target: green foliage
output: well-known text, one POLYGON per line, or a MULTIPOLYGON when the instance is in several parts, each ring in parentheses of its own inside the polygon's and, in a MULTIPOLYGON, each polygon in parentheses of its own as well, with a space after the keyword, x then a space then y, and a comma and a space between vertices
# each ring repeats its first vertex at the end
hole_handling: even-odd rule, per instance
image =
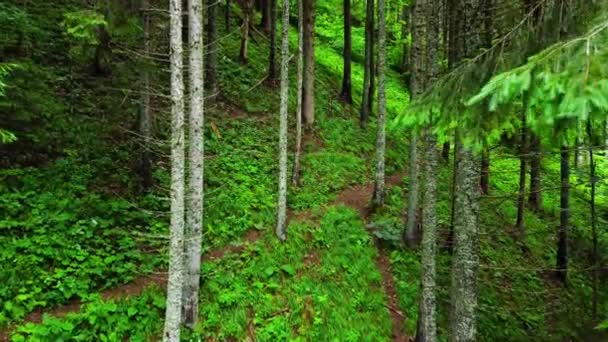
POLYGON ((18 328, 11 338, 12 342, 31 341, 119 341, 123 340, 147 342, 159 334, 165 307, 165 299, 162 291, 157 288, 147 289, 143 294, 136 297, 131 297, 117 302, 112 300, 106 301, 96 298, 84 305, 78 313, 70 313, 62 318, 55 318, 47 315, 43 317, 42 323, 38 324, 29 323, 18 328))
POLYGON ((105 29, 108 25, 103 15, 94 11, 88 10, 84 10, 82 11, 71 12, 65 14, 65 18, 61 25, 65 30, 65 34, 79 44, 87 46, 94 46, 99 44, 98 37, 98 29, 105 29))

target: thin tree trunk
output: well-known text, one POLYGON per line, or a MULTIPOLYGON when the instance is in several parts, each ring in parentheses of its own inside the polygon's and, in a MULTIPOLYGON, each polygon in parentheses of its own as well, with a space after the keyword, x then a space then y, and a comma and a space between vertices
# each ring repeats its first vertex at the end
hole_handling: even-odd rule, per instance
POLYGON ((446 142, 444 142, 442 148, 441 156, 444 162, 447 163, 449 162, 450 150, 450 142, 448 141, 446 142))
POLYGON ((287 190, 287 146, 288 112, 288 102, 289 80, 288 76, 289 58, 289 37, 288 33, 289 27, 289 0, 283 0, 282 17, 282 43, 281 50, 282 54, 281 63, 280 105, 279 159, 279 185, 278 208, 278 217, 276 230, 276 234, 279 239, 283 241, 286 239, 286 212, 287 190))
MULTIPOLYGON (((183 74, 182 19, 182 5, 181 0, 170 0, 170 38, 171 52, 170 56, 172 113, 171 127, 171 201, 169 266, 165 323, 163 335, 163 341, 176 342, 180 341, 180 332, 182 297, 182 290, 184 282, 184 185, 185 178, 184 123, 184 93, 183 74)), ((199 9, 202 5, 199 0, 199 9)))
POLYGON ((269 33, 271 29, 272 7, 272 1, 274 0, 262 0, 261 3, 261 7, 262 5, 261 11, 262 13, 260 26, 261 26, 263 31, 267 33, 269 33))
POLYGON ((363 95, 361 104, 360 117, 360 123, 361 127, 365 127, 369 119, 370 97, 370 85, 372 76, 372 66, 371 61, 373 53, 373 44, 372 40, 373 34, 373 0, 367 0, 366 3, 365 41, 365 50, 364 73, 363 95))
POLYGON ((450 190, 450 225, 446 242, 446 245, 449 253, 453 254, 454 234, 455 217, 456 199, 457 195, 456 190, 456 180, 458 165, 458 149, 461 148, 461 143, 457 134, 455 134, 454 139, 453 159, 452 176, 450 190))
MULTIPOLYGON (((426 0, 415 0, 412 16, 412 33, 411 64, 410 90, 414 99, 424 92, 426 78, 425 59, 426 54, 425 50, 426 30, 425 17, 426 19, 425 6, 426 0)), ((417 218, 419 193, 419 176, 418 137, 416 131, 412 131, 411 134, 409 152, 409 185, 408 202, 406 231, 405 236, 406 244, 411 247, 417 246, 419 242, 418 231, 418 222, 417 218)))
MULTIPOLYGON (((418 232, 417 217, 419 194, 418 188, 419 188, 418 170, 419 166, 418 149, 418 136, 415 130, 410 133, 409 160, 408 177, 409 177, 407 217, 405 240, 408 247, 413 248, 417 246, 419 241, 418 232)), ((414 56, 414 61, 417 59, 414 56)))
POLYGON ((570 183, 569 179, 570 175, 570 162, 569 147, 565 144, 561 146, 560 159, 560 177, 561 181, 560 202, 560 224, 558 232, 558 236, 556 262, 556 275, 564 284, 566 283, 568 266, 568 241, 569 219, 570 215, 569 196, 570 183))
POLYGON ((584 149, 583 144, 583 131, 582 127, 580 123, 577 123, 577 129, 576 144, 574 160, 575 158, 575 163, 574 167, 576 171, 580 169, 584 162, 584 153, 580 153, 582 152, 580 151, 584 149))
POLYGON ((531 159, 530 162, 530 189, 529 200, 530 206, 534 213, 540 213, 542 210, 542 201, 541 184, 542 180, 541 173, 541 146, 540 139, 537 134, 532 133, 530 140, 531 159))
POLYGON ((303 4, 303 0, 298 0, 298 46, 297 59, 297 87, 296 94, 297 98, 296 109, 296 130, 295 145, 294 163, 292 180, 294 186, 300 186, 300 163, 302 140, 302 102, 303 80, 303 4))
POLYGON ((410 51, 408 42, 406 40, 411 31, 411 18, 410 11, 412 4, 402 4, 401 21, 402 19, 401 30, 402 49, 401 70, 403 72, 408 72, 410 65, 410 51))
POLYGON ((598 247, 597 220, 595 200, 596 188, 596 166, 594 162, 594 159, 592 143, 592 132, 591 121, 587 120, 587 134, 589 141, 589 146, 588 150, 589 154, 589 174, 591 190, 591 194, 590 210, 592 231, 593 249, 592 253, 593 271, 592 277, 593 281, 592 286, 593 291, 592 300, 592 314, 594 319, 597 319, 598 309, 598 299, 599 279, 600 263, 598 247))
POLYGON ((314 31, 315 21, 314 12, 315 0, 303 0, 304 27, 303 36, 304 73, 303 87, 302 111, 305 124, 310 127, 314 124, 315 112, 314 89, 315 70, 314 49, 314 31))
POLYGON ((484 196, 489 194, 489 184, 490 162, 490 151, 486 145, 482 151, 481 162, 481 177, 480 184, 481 192, 484 196))
POLYGON ((352 81, 351 74, 352 46, 351 27, 350 0, 343 0, 344 31, 343 63, 343 78, 341 94, 340 96, 343 101, 348 104, 352 104, 352 81))
POLYGON ((218 90, 217 65, 217 58, 219 46, 217 42, 217 14, 218 0, 207 0, 207 39, 209 48, 206 53, 207 57, 206 66, 206 75, 207 89, 209 90, 209 94, 213 97, 217 96, 218 90))
POLYGON ((520 140, 520 149, 519 147, 520 159, 519 184, 517 203, 517 209, 516 230, 520 238, 523 238, 524 230, 524 221, 525 199, 526 168, 527 158, 527 136, 526 113, 526 105, 524 100, 524 107, 521 120, 522 124, 520 140))
MULTIPOLYGON (((150 76, 147 65, 143 68, 141 80, 142 86, 141 105, 139 123, 139 133, 142 139, 142 145, 141 149, 139 173, 140 175, 140 192, 145 192, 149 190, 153 184, 151 160, 150 159, 150 149, 152 137, 152 114, 150 104, 150 76)), ((144 55, 146 59, 145 63, 147 64, 150 53, 150 29, 149 0, 143 0, 142 4, 143 34, 144 55)))
POLYGON ((196 325, 199 315, 198 299, 199 295, 200 271, 203 218, 203 194, 204 142, 204 86, 203 57, 202 6, 199 0, 189 0, 189 77, 190 107, 188 143, 189 149, 189 166, 188 193, 186 223, 185 260, 187 278, 183 298, 183 319, 185 326, 192 329, 196 325))
POLYGON ((277 0, 267 0, 270 5, 270 27, 269 36, 270 40, 269 53, 268 81, 269 84, 274 85, 276 84, 278 77, 278 67, 276 59, 277 43, 277 0))
POLYGON ((372 14, 370 18, 371 25, 370 36, 370 48, 371 52, 370 59, 370 67, 369 74, 370 72, 369 87, 369 95, 367 104, 368 106, 368 115, 372 115, 374 111, 374 106, 373 102, 375 94, 375 85, 378 69, 375 60, 375 44, 376 46, 375 37, 375 8, 374 0, 370 3, 372 4, 372 14))
MULTIPOLYGON (((425 147, 424 170, 425 180, 423 184, 422 231, 422 251, 421 255, 422 269, 422 284, 420 308, 421 315, 418 322, 420 336, 416 336, 417 341, 424 342, 435 342, 437 338, 436 309, 436 264, 437 234, 437 217, 436 213, 438 154, 436 138, 429 127, 424 132, 425 147)), ((426 4, 425 9, 427 21, 427 70, 426 77, 428 86, 436 81, 439 71, 438 65, 439 61, 438 55, 440 24, 440 0, 416 0, 426 4)), ((433 112, 431 112, 429 126, 433 125, 433 112)))
POLYGON ((604 123, 604 139, 605 147, 604 145, 605 153, 605 157, 608 158, 608 119, 606 119, 604 123))
POLYGON ((385 0, 378 0, 379 36, 379 43, 378 74, 379 81, 378 102, 378 126, 376 148, 376 172, 373 202, 375 207, 378 208, 384 204, 385 194, 385 155, 386 135, 385 128, 386 106, 385 80, 386 48, 386 30, 385 7, 385 0))
POLYGON ((242 64, 248 64, 248 48, 249 34, 249 30, 251 11, 251 0, 243 0, 243 12, 244 17, 242 25, 242 33, 241 42, 240 46, 239 59, 242 64))

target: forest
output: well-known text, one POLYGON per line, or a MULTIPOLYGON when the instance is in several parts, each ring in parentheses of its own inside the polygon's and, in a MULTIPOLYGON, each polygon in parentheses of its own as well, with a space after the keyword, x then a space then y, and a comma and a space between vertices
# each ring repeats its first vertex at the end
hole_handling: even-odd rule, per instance
POLYGON ((0 341, 248 341, 608 341, 608 0, 2 0, 0 8, 0 341))

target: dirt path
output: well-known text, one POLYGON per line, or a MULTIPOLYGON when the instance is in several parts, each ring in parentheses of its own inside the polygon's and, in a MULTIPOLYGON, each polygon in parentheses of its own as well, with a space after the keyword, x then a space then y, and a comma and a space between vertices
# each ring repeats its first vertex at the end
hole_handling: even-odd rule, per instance
MULTIPOLYGON (((391 316, 393 341, 398 342, 411 341, 405 333, 403 323, 405 316, 399 309, 399 304, 394 282, 390 268, 390 262, 385 250, 380 246, 376 238, 374 238, 378 251, 376 263, 381 273, 383 287, 387 295, 389 312, 391 316)), ((148 287, 154 284, 162 288, 166 287, 167 277, 166 272, 161 271, 154 274, 141 276, 126 284, 104 290, 100 294, 102 299, 106 300, 110 299, 119 300, 131 296, 136 296, 140 294, 148 287)), ((352 186, 342 191, 331 204, 336 205, 343 205, 351 207, 358 211, 362 219, 366 221, 371 213, 369 205, 373 191, 373 184, 369 184, 352 186)), ((30 323, 40 323, 45 313, 54 317, 63 317, 71 313, 75 313, 80 311, 82 303, 80 299, 74 299, 65 304, 51 309, 39 308, 27 315, 18 325, 30 323)), ((256 229, 251 229, 244 237, 241 244, 223 246, 212 249, 202 257, 202 262, 222 258, 229 253, 239 253, 245 250, 247 246, 259 240, 263 233, 256 229)), ((15 326, 10 325, 0 329, 0 342, 10 342, 10 335, 15 326)), ((404 173, 399 173, 386 178, 386 187, 398 185, 403 178, 404 173)), ((305 210, 297 213, 291 212, 290 217, 300 220, 308 218, 311 210, 305 210)))
MULTIPOLYGON (((406 333, 404 325, 405 316, 399 309, 399 303, 394 281, 391 271, 390 261, 386 250, 380 244, 376 237, 372 235, 376 246, 378 250, 378 254, 376 258, 376 264, 382 276, 382 284, 388 300, 388 307, 392 323, 392 340, 395 342, 407 342, 412 340, 406 333)), ((371 213, 370 203, 373 192, 373 184, 354 186, 343 191, 336 199, 334 203, 348 206, 357 210, 366 224, 371 213)), ((404 177, 404 173, 398 173, 391 176, 386 179, 386 187, 399 185, 404 177)))

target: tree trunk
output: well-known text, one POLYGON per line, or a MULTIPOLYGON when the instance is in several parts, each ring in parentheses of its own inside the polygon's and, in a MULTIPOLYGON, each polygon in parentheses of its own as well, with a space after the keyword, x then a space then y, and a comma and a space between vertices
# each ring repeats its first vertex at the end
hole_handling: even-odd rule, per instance
MULTIPOLYGON (((418 341, 425 342, 435 342, 437 338, 436 309, 436 264, 437 234, 437 217, 436 212, 438 155, 436 138, 429 127, 423 133, 425 145, 425 159, 424 170, 425 180, 423 184, 422 231, 422 251, 421 255, 422 273, 422 296, 420 304, 420 316, 418 322, 420 336, 416 336, 418 341)), ((426 75, 427 85, 433 84, 438 76, 439 57, 438 59, 440 16, 440 0, 416 0, 426 5, 425 11, 427 20, 427 71, 426 75)), ((431 111, 429 126, 433 125, 433 115, 431 111)))
POLYGON ((239 59, 242 64, 248 64, 248 52, 249 30, 251 12, 252 0, 243 0, 243 15, 244 17, 242 25, 242 33, 241 42, 240 46, 239 59))
POLYGON ((310 127, 314 124, 315 113, 314 88, 315 71, 314 46, 314 33, 315 19, 314 12, 315 0, 302 0, 303 2, 304 21, 303 44, 304 66, 303 92, 302 107, 302 111, 305 124, 310 127))
POLYGON ((261 3, 261 7, 262 5, 261 11, 262 13, 260 26, 261 26, 263 31, 267 33, 269 33, 271 29, 272 8, 272 4, 273 0, 262 0, 261 3))
POLYGON ((279 144, 279 185, 278 208, 278 217, 276 230, 276 234, 279 239, 283 241, 286 239, 286 212, 287 190, 287 153, 288 107, 288 102, 289 80, 288 76, 289 56, 289 0, 283 0, 282 17, 281 74, 280 95, 280 121, 279 144))
POLYGON ((443 143, 441 155, 444 162, 447 163, 449 162, 450 150, 450 142, 448 141, 444 143, 443 143))
POLYGON ((569 219, 570 213, 569 198, 570 180, 569 182, 570 172, 569 147, 565 144, 561 146, 560 161, 560 177, 561 181, 560 202, 560 224, 558 232, 558 236, 556 262, 556 276, 565 284, 567 279, 568 259, 568 241, 569 219))
POLYGON ((199 316, 199 309, 198 302, 199 296, 200 268, 203 220, 203 196, 204 140, 204 100, 203 45, 202 18, 202 7, 198 0, 190 0, 189 13, 189 77, 190 107, 188 143, 189 149, 189 167, 187 213, 186 218, 185 263, 187 276, 183 299, 183 320, 185 325, 191 329, 195 327, 199 316))
MULTIPOLYGON (((407 215, 405 239, 406 245, 411 248, 417 247, 419 241, 418 232, 417 217, 419 194, 418 190, 419 186, 418 167, 419 169, 418 146, 418 139, 416 131, 412 131, 410 135, 409 158, 409 162, 408 175, 409 179, 407 209, 407 215)), ((412 59, 416 62, 416 56, 412 59)))
POLYGON ((516 230, 520 238, 523 238, 524 230, 524 222, 525 200, 526 165, 527 159, 527 137, 526 114, 526 102, 524 99, 524 106, 521 120, 522 124, 520 140, 520 149, 519 147, 520 159, 519 186, 517 200, 517 209, 516 230))
POLYGON ((489 184, 490 162, 490 154, 489 150, 486 145, 482 151, 481 162, 481 174, 480 187, 482 195, 489 195, 489 184))
POLYGON ((542 212, 541 171, 541 150, 540 139, 536 133, 532 133, 530 139, 530 149, 531 153, 530 168, 530 186, 529 203, 533 212, 538 214, 542 212))
POLYGON ((142 140, 142 144, 139 165, 140 187, 140 192, 146 192, 153 186, 152 169, 150 155, 150 149, 152 141, 152 114, 150 104, 150 77, 147 65, 149 63, 150 51, 150 29, 149 0, 143 0, 142 4, 143 44, 146 67, 143 68, 141 79, 142 87, 141 104, 139 122, 139 133, 142 140))
POLYGON ((596 173, 596 166, 594 162, 591 121, 588 118, 587 125, 587 134, 589 141, 589 145, 588 149, 589 155, 589 175, 591 190, 591 195, 590 209, 592 232, 593 247, 592 256, 593 269, 592 278, 592 288, 593 292, 592 297, 592 314, 594 319, 597 319, 598 309, 598 297, 599 281, 600 261, 598 248, 597 220, 595 203, 596 185, 597 180, 596 173))
POLYGON ((375 94, 375 85, 377 74, 377 66, 375 60, 375 44, 376 46, 375 37, 375 17, 374 0, 372 0, 372 14, 370 18, 371 25, 370 36, 370 49, 371 53, 370 58, 370 68, 369 72, 370 76, 369 82, 368 103, 367 101, 368 109, 368 115, 372 115, 374 108, 373 102, 375 94))
MULTIPOLYGON (((477 292, 477 270, 479 266, 479 260, 477 247, 478 235, 479 193, 479 161, 471 150, 464 146, 459 146, 457 150, 458 167, 456 177, 456 191, 454 233, 454 242, 452 264, 451 307, 449 337, 451 341, 475 341, 477 329, 477 292)), ((463 39, 461 46, 456 50, 457 61, 473 56, 478 50, 481 45, 480 36, 481 30, 479 21, 473 20, 476 12, 479 8, 479 0, 462 0, 458 2, 457 14, 455 20, 462 25, 457 35, 463 39)))
POLYGON ((376 171, 375 184, 373 196, 374 207, 379 208, 384 204, 385 194, 385 155, 386 135, 385 128, 386 106, 385 80, 386 48, 386 30, 385 7, 385 0, 378 0, 379 36, 379 41, 378 76, 379 80, 378 103, 378 120, 376 150, 376 171))
MULTIPOLYGON (((180 341, 180 332, 182 297, 182 291, 184 280, 184 188, 185 173, 184 168, 185 164, 184 137, 184 92, 183 75, 182 18, 182 7, 181 0, 170 0, 170 56, 172 112, 171 127, 171 198, 169 267, 165 321, 163 336, 163 341, 176 342, 180 341)), ((202 9, 202 1, 198 0, 198 8, 202 9)))
POLYGON ((302 0, 298 0, 298 37, 297 68, 296 111, 296 131, 295 144, 294 163, 292 181, 294 186, 300 186, 300 162, 302 139, 302 102, 303 80, 303 5, 302 0))
POLYGON ((278 77, 278 67, 276 59, 277 43, 277 33, 276 35, 277 27, 277 0, 267 0, 270 4, 270 27, 269 36, 270 40, 269 53, 268 83, 271 85, 275 85, 277 81, 278 77))
MULTIPOLYGON (((425 59, 426 54, 425 50, 426 30, 425 17, 426 19, 425 6, 426 0, 415 0, 412 16, 412 26, 411 67, 410 90, 414 99, 424 92, 426 78, 425 59)), ((408 173, 409 175, 409 187, 407 217, 407 223, 405 236, 406 244, 411 247, 417 246, 419 242, 418 231, 418 222, 417 218, 419 193, 419 179, 418 170, 420 161, 418 155, 418 141, 417 132, 413 131, 411 133, 409 152, 410 156, 408 173)))
POLYGON ((343 65, 343 78, 341 94, 340 96, 343 101, 348 104, 352 104, 352 83, 351 74, 352 46, 351 27, 350 0, 343 0, 344 29, 343 65))
POLYGON ((401 71, 405 73, 409 71, 410 63, 410 51, 408 42, 406 40, 411 31, 411 18, 410 11, 412 4, 403 4, 402 7, 401 18, 402 22, 401 27, 402 50, 401 65, 401 71))
POLYGON ((217 34, 217 10, 218 4, 217 0, 207 0, 207 44, 209 48, 206 54, 207 55, 206 68, 206 76, 207 88, 211 97, 215 97, 218 93, 217 62, 217 58, 219 46, 217 42, 218 39, 217 34))
POLYGON ((365 50, 364 73, 363 95, 361 104, 360 117, 360 123, 361 127, 365 127, 369 119, 370 97, 370 87, 372 75, 373 41, 373 9, 374 7, 373 0, 367 0, 366 5, 365 39, 365 50))
POLYGON ((605 147, 604 145, 605 153, 605 157, 608 158, 608 119, 606 119, 604 123, 604 139, 605 147))

